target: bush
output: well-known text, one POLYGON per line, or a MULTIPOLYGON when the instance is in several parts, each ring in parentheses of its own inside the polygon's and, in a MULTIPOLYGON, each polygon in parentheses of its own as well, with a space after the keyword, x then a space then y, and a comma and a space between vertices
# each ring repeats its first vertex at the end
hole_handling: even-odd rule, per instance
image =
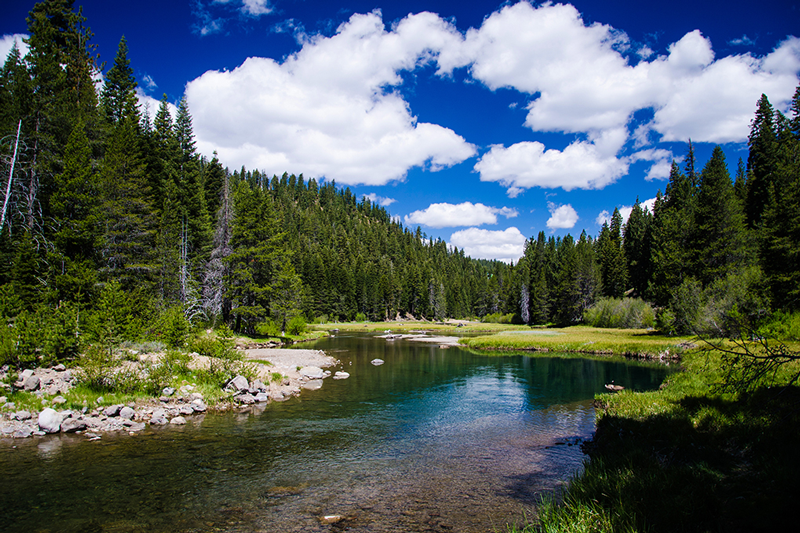
POLYGON ((782 341, 800 341, 800 312, 789 313, 791 312, 778 311, 771 316, 758 330, 758 334, 762 337, 774 339, 782 341))
POLYGON ((650 304, 638 298, 602 298, 584 312, 584 321, 593 327, 629 329, 634 328, 650 328, 654 326, 656 315, 650 304))
POLYGON ((181 348, 186 345, 186 341, 191 330, 191 325, 185 317, 181 306, 173 306, 164 311, 159 318, 155 336, 159 338, 167 347, 174 348, 181 348))
POLYGON ((287 330, 288 334, 293 335, 302 335, 307 330, 307 326, 306 322, 304 318, 300 316, 296 316, 288 321, 287 330))
POLYGON ((767 307, 764 291, 763 275, 758 267, 747 267, 741 271, 729 273, 726 277, 718 279, 704 288, 693 278, 686 279, 674 293, 671 306, 675 316, 675 328, 678 333, 690 333, 717 338, 737 337, 745 330, 754 329, 754 325, 763 320, 767 307))
POLYGON ((498 312, 499 313, 494 313, 485 315, 481 320, 482 322, 487 323, 498 323, 503 324, 522 323, 521 320, 517 320, 514 313, 503 314, 498 312))
POLYGON ((367 321, 367 317, 364 313, 360 312, 358 312, 355 317, 355 322, 365 322, 367 321))
POLYGON ((270 337, 280 337, 281 335, 280 325, 270 318, 268 318, 264 321, 259 323, 255 326, 256 333, 263 336, 270 337))

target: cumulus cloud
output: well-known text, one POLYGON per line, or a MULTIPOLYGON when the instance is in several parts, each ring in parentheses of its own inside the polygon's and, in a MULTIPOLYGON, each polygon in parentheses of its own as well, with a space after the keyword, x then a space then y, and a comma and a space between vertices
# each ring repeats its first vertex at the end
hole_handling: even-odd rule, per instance
MULTIPOLYGON (((140 107, 140 111, 143 116, 146 112, 149 115, 151 122, 155 117, 161 103, 159 99, 156 99, 146 94, 141 87, 137 87, 135 92, 140 107)), ((177 106, 171 103, 167 104, 171 116, 174 121, 177 116, 177 106)))
POLYGON ((562 151, 547 148, 540 142, 522 142, 507 147, 496 145, 480 158, 474 167, 475 171, 480 172, 480 180, 498 182, 509 189, 509 196, 514 197, 524 188, 540 187, 545 188, 562 188, 567 191, 574 189, 602 189, 628 172, 628 162, 613 155, 603 155, 595 143, 580 141, 569 145, 562 151))
POLYGON ((464 202, 460 204, 439 203, 431 204, 427 209, 415 211, 405 217, 406 225, 419 224, 435 228, 465 226, 475 226, 485 224, 496 224, 498 214, 510 218, 516 217, 519 213, 514 209, 504 207, 500 208, 492 207, 479 203, 464 202))
MULTIPOLYGON (((768 94, 776 108, 785 109, 793 93, 800 68, 800 39, 791 36, 763 59, 746 54, 715 58, 711 42, 696 29, 669 46, 666 55, 657 56, 646 46, 633 51, 625 34, 609 26, 597 23, 587 25, 573 6, 560 4, 535 7, 525 1, 506 6, 486 18, 480 28, 469 30, 457 47, 451 44, 438 55, 440 73, 451 73, 455 68, 468 67, 472 76, 492 90, 506 87, 531 95, 525 125, 535 131, 573 132, 586 135, 588 140, 578 140, 563 151, 549 150, 539 143, 523 143, 509 147, 493 147, 476 166, 484 180, 501 182, 513 197, 525 188, 538 187, 601 188, 628 172, 626 159, 618 156, 625 144, 635 111, 651 109, 654 117, 636 130, 634 138, 637 149, 659 141, 740 142, 746 140, 753 111, 761 92, 768 94), (594 140, 608 131, 624 131, 623 143, 616 143, 617 153, 605 149, 594 140), (569 155, 577 155, 575 172, 564 168, 569 155), (632 65, 625 53, 639 59, 632 65), (530 162, 542 167, 529 167, 530 162)), ((646 179, 663 179, 668 165, 664 159, 655 159, 646 179)))
POLYGON ((271 59, 252 57, 232 71, 209 71, 187 85, 186 95, 192 111, 198 147, 203 152, 218 151, 221 159, 231 165, 262 169, 270 173, 301 170, 307 177, 328 178, 346 184, 382 185, 393 180, 403 180, 410 167, 420 167, 436 170, 458 163, 474 155, 475 147, 451 130, 435 124, 418 122, 395 87, 402 83, 401 71, 414 69, 430 60, 431 51, 442 47, 443 41, 454 37, 455 31, 450 24, 430 13, 408 16, 387 33, 378 12, 365 15, 355 15, 331 37, 316 36, 307 40, 300 51, 280 63, 271 59))
POLYGON ((653 162, 653 164, 647 172, 645 179, 649 181, 656 179, 668 179, 670 173, 673 160, 681 159, 675 157, 671 151, 663 149, 649 149, 636 152, 630 158, 632 162, 643 160, 653 162))
POLYGON ((498 260, 508 263, 518 261, 524 252, 524 245, 526 238, 515 226, 502 231, 494 231, 476 228, 470 228, 453 233, 448 244, 463 249, 465 255, 478 259, 498 260))
POLYGON ((559 229, 570 229, 574 227, 579 218, 577 213, 573 207, 570 204, 558 205, 548 201, 548 209, 551 214, 550 218, 546 221, 546 226, 552 230, 559 229))
POLYGON ((362 195, 366 198, 369 199, 371 203, 377 204, 383 207, 386 207, 397 201, 392 198, 384 197, 380 196, 375 193, 369 193, 362 195))
POLYGON ((22 58, 27 54, 29 49, 27 44, 22 41, 30 36, 26 34, 5 34, 0 39, 0 62, 4 63, 15 42, 22 58))
MULTIPOLYGON (((598 215, 595 221, 598 226, 601 226, 605 223, 611 223, 611 213, 607 210, 603 210, 598 215)), ((618 208, 623 220, 623 224, 627 222, 634 206, 623 206, 618 207, 618 208)), ((656 197, 640 202, 640 206, 648 211, 652 214, 654 210, 654 205, 656 201, 656 197)))

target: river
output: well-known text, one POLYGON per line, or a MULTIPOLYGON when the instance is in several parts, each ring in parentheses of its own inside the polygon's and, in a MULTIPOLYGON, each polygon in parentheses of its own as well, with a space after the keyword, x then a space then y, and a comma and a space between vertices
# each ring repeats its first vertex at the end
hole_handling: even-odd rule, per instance
POLYGON ((188 425, 151 428, 138 435, 106 435, 92 442, 77 434, 19 440, 0 449, 0 532, 155 532, 168 531, 291 532, 342 531, 365 532, 492 532, 532 515, 537 501, 580 469, 584 459, 579 444, 592 436, 595 418, 592 399, 610 381, 637 390, 656 389, 670 370, 658 365, 574 357, 478 354, 462 349, 365 336, 340 335, 312 345, 338 358, 351 377, 337 382, 328 377, 320 391, 304 391, 299 398, 239 412, 190 417, 188 425), (326 515, 340 515, 342 520, 330 526, 320 521, 326 515), (376 367, 369 362, 378 357, 386 363, 376 367))

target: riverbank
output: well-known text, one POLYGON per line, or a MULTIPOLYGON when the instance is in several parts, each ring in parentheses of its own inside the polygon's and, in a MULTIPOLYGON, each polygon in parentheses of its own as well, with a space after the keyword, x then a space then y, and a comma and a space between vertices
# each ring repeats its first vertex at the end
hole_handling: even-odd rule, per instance
POLYGON ((595 401, 598 419, 595 437, 583 446, 590 459, 581 475, 571 481, 561 504, 549 503, 540 508, 539 521, 523 529, 526 533, 546 531, 573 532, 630 532, 714 531, 743 532, 793 530, 796 520, 793 507, 800 461, 796 448, 800 433, 800 388, 775 386, 799 370, 795 362, 777 371, 777 381, 754 388, 749 393, 741 389, 724 390, 720 387, 732 378, 730 365, 719 351, 685 351, 682 362, 684 371, 671 376, 658 392, 600 394, 595 401))
POLYGON ((451 320, 443 323, 398 321, 374 323, 354 323, 315 325, 328 331, 382 332, 386 335, 408 338, 416 337, 420 339, 431 338, 445 334, 456 335, 459 344, 478 350, 490 350, 544 352, 564 352, 593 355, 615 355, 628 358, 669 361, 679 360, 683 353, 697 347, 691 336, 664 336, 652 330, 599 328, 588 326, 573 326, 562 328, 533 328, 522 325, 498 324, 451 320))
MULTIPOLYGON (((241 368, 249 377, 238 374, 220 386, 202 382, 197 376, 225 364, 222 360, 196 354, 187 354, 183 362, 186 372, 176 375, 154 395, 93 391, 82 382, 86 370, 79 367, 67 368, 63 365, 27 370, 19 374, 16 381, 5 386, 0 396, 0 442, 12 443, 14 439, 61 433, 83 434, 89 439, 99 439, 104 432, 125 432, 136 434, 148 426, 183 425, 194 416, 210 411, 221 411, 277 401, 285 401, 300 394, 302 390, 320 388, 324 379, 332 375, 331 371, 322 370, 339 364, 336 359, 318 350, 257 348, 239 350, 242 360, 241 368)), ((120 379, 164 364, 164 354, 158 353, 137 354, 137 362, 128 361, 113 374, 120 379)), ((10 375, 7 368, 0 370, 0 381, 6 381, 10 375)))

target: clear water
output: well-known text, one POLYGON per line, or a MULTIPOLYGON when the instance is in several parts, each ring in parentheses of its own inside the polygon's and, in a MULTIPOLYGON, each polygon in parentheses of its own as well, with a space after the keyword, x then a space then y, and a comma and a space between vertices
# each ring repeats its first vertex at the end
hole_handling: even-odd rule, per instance
POLYGON ((430 531, 493 532, 533 514, 539 496, 556 489, 582 466, 583 456, 577 444, 590 437, 595 423, 591 399, 610 381, 635 389, 656 389, 669 369, 627 362, 575 358, 477 355, 464 350, 376 338, 339 336, 313 345, 339 358, 350 379, 337 381, 328 378, 320 391, 304 391, 299 398, 238 413, 212 414, 191 418, 186 426, 149 429, 137 436, 107 435, 94 443, 74 434, 37 438, 0 444, 0 531, 118 532, 173 531, 293 532, 297 531, 414 532, 430 531), (333 525, 322 524, 321 516, 340 515, 345 519, 333 525), (387 361, 382 367, 369 364, 376 357, 387 361))

